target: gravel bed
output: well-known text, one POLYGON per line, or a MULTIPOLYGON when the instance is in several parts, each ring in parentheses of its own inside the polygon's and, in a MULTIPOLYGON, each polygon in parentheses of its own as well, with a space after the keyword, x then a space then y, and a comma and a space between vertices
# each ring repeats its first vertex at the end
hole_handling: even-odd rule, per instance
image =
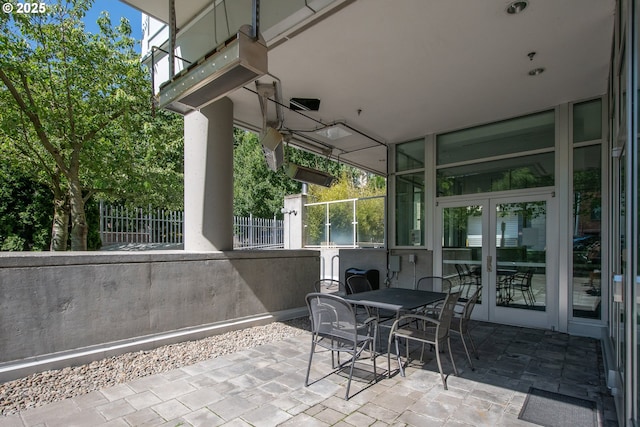
POLYGON ((195 341, 186 342, 159 347, 152 350, 128 353, 79 366, 41 372, 16 380, 0 384, 0 415, 10 415, 23 410, 74 397, 146 376, 168 371, 241 350, 280 340, 309 331, 309 318, 300 318, 285 322, 276 322, 263 326, 254 327, 222 334, 195 341))

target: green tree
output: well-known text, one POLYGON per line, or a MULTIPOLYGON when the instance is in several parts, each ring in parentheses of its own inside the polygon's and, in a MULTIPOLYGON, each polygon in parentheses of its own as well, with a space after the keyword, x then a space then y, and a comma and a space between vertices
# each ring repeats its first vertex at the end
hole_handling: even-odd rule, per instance
POLYGON ((52 209, 50 191, 45 185, 34 180, 17 165, 4 161, 0 165, 0 251, 11 251, 44 250, 48 248, 50 243, 51 213, 52 209))
POLYGON ((97 192, 117 192, 129 178, 139 152, 132 137, 140 126, 138 112, 147 108, 149 98, 147 77, 135 51, 129 23, 125 19, 112 28, 108 14, 103 13, 98 21, 100 34, 86 33, 81 20, 92 4, 92 0, 59 1, 49 5, 46 14, 0 14, 0 99, 1 103, 0 134, 4 152, 10 152, 46 184, 53 194, 52 250, 66 250, 68 225, 71 221, 71 250, 86 250, 88 231, 85 203, 97 192))
MULTIPOLYGON (((281 209, 283 205, 284 196, 301 192, 302 184, 288 177, 283 167, 274 172, 267 167, 257 134, 235 128, 234 135, 234 214, 241 216, 253 215, 257 217, 268 218, 282 218, 281 209)), ((346 167, 331 161, 326 161, 311 153, 291 147, 286 147, 286 156, 288 161, 304 166, 317 167, 334 175, 338 175, 346 167)))

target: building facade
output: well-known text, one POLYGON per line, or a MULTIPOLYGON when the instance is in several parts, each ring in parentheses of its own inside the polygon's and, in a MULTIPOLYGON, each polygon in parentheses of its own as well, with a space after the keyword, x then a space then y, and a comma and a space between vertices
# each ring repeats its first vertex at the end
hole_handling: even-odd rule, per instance
MULTIPOLYGON (((638 51, 640 19, 637 0, 622 0, 605 2, 562 2, 577 17, 588 17, 573 34, 554 39, 562 15, 551 2, 491 2, 507 13, 484 13, 487 7, 462 1, 434 6, 408 1, 392 10, 382 2, 342 1, 290 2, 288 11, 265 3, 264 40, 269 49, 269 80, 291 90, 279 97, 277 88, 270 97, 276 110, 284 107, 286 120, 256 109, 258 88, 252 82, 228 95, 232 103, 185 113, 185 145, 198 164, 199 175, 208 168, 206 148, 232 124, 262 133, 266 122, 279 121, 278 128, 290 143, 388 177, 387 246, 380 268, 393 285, 389 257, 396 253, 423 264, 418 269, 451 278, 461 284, 483 287, 482 300, 473 314, 479 320, 548 329, 603 339, 608 384, 615 398, 621 425, 637 425, 640 402, 638 361, 640 310, 638 203, 638 51), (469 15, 488 20, 486 26, 505 24, 504 34, 496 34, 494 45, 529 30, 526 22, 507 21, 503 16, 528 6, 532 28, 548 29, 550 47, 574 43, 570 49, 594 53, 595 70, 587 72, 589 56, 585 55, 555 87, 526 89, 532 80, 487 95, 482 86, 484 67, 498 73, 502 67, 495 51, 487 49, 482 57, 467 57, 468 38, 456 45, 450 56, 461 58, 441 69, 436 58, 439 47, 455 37, 444 31, 431 33, 429 28, 467 19, 462 7, 485 8, 469 15), (385 49, 386 39, 374 39, 373 52, 384 52, 373 67, 357 42, 362 27, 384 33, 381 17, 392 16, 408 5, 426 15, 430 12, 438 17, 422 30, 407 24, 393 29, 421 40, 412 46, 414 63, 390 64, 403 47, 385 49), (306 112, 303 120, 287 100, 296 96, 319 97, 314 85, 328 91, 335 85, 336 105, 327 94, 322 101, 340 113, 306 112), (462 78, 443 95, 429 82, 442 80, 466 67, 477 69, 475 90, 465 93, 462 78), (330 71, 343 50, 356 70, 360 60, 368 66, 367 73, 344 78, 330 71), (395 92, 401 92, 402 81, 414 77, 426 81, 394 101, 386 86, 398 86, 395 92), (343 143, 317 135, 326 128, 348 133, 343 143), (368 112, 377 109, 398 123, 391 125, 379 118, 366 121, 368 112), (343 42, 324 45, 339 28, 343 33, 343 42), (436 117, 437 125, 418 126, 425 117, 436 117), (353 99, 360 103, 351 111, 339 109, 353 99), (219 124, 201 124, 216 117, 225 117, 219 124), (599 40, 588 39, 589 32, 601 31, 599 40), (357 91, 358 84, 370 83, 367 92, 357 91), (198 143, 189 126, 204 135, 198 143), (362 138, 348 147, 348 137, 362 138), (585 82, 570 90, 572 80, 585 82), (385 79, 369 78, 385 71, 385 79), (538 100, 540 91, 551 96, 538 100), (424 101, 433 99, 438 109, 424 101)), ((202 2, 198 13, 176 6, 178 38, 171 43, 181 58, 204 45, 205 22, 225 23, 210 30, 217 41, 222 27, 238 27, 234 22, 247 22, 232 13, 234 8, 249 7, 248 3, 202 2)), ((143 0, 127 0, 133 6, 170 24, 170 10, 143 0)), ((524 49, 530 78, 554 72, 538 65, 545 52, 524 49)), ((217 212, 200 199, 195 217, 229 215, 217 212)), ((233 178, 216 174, 216 185, 230 186, 233 178)), ((186 186, 206 189, 187 173, 186 186)), ((176 73, 189 66, 177 59, 176 73)), ((227 200, 227 190, 213 188, 227 200)), ((154 27, 154 36, 164 30, 154 27)))

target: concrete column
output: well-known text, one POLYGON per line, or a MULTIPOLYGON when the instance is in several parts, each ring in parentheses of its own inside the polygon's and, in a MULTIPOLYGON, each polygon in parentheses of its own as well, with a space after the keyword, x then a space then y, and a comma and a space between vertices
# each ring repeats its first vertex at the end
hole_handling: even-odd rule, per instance
POLYGON ((294 195, 289 195, 284 197, 284 249, 299 249, 304 248, 304 221, 304 205, 307 201, 307 194, 298 194, 294 195))
POLYGON ((188 251, 221 251, 233 249, 233 104, 230 99, 224 98, 199 110, 187 114, 184 119, 184 147, 185 151, 184 166, 184 249, 188 251))

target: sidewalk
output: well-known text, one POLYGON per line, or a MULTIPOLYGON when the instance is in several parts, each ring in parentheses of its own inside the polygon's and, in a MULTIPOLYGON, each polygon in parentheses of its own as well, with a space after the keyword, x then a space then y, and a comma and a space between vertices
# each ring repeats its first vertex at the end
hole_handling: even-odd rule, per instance
MULTIPOLYGON (((146 377, 71 399, 24 411, 19 414, 0 418, 0 427, 105 426, 299 426, 364 426, 404 426, 502 426, 535 425, 517 419, 530 386, 597 401, 601 426, 617 426, 612 400, 604 384, 599 343, 595 340, 553 332, 474 322, 472 333, 479 348, 480 360, 474 360, 476 371, 470 370, 459 338, 452 337, 455 359, 461 374, 457 377, 451 375, 448 380, 449 390, 444 390, 436 366, 433 352, 425 352, 425 367, 413 360, 404 378, 397 374, 397 364, 392 360, 392 377, 387 379, 387 355, 377 357, 379 381, 373 385, 354 377, 349 402, 343 399, 346 376, 335 374, 324 377, 330 370, 330 354, 316 355, 311 373, 311 386, 304 387, 311 338, 306 334, 217 358, 165 373, 146 377)), ((451 366, 443 361, 443 370, 450 372, 451 366)))

